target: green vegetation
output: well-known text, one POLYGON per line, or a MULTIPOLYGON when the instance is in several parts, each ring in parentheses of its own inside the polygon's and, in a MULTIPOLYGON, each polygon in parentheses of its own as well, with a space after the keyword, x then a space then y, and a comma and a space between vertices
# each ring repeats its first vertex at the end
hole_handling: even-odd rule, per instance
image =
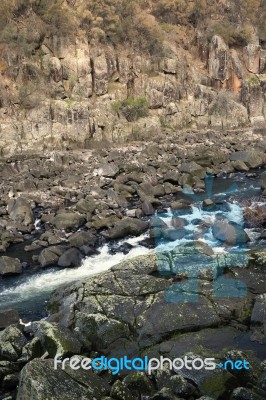
POLYGON ((137 98, 135 99, 131 97, 128 97, 128 98, 122 101, 116 101, 113 105, 114 110, 119 113, 120 112, 124 115, 127 120, 131 122, 134 121, 138 120, 140 118, 148 116, 148 104, 146 99, 142 97, 137 98))
POLYGON ((244 81, 248 86, 250 88, 258 86, 260 86, 260 80, 256 75, 252 74, 246 76, 244 81))

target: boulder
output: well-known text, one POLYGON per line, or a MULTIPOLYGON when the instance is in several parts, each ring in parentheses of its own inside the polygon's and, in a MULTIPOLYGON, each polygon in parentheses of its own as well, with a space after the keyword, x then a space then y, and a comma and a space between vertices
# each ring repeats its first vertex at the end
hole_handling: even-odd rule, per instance
POLYGON ((245 172, 249 171, 249 169, 247 165, 241 160, 235 160, 237 161, 232 161, 232 165, 233 167, 236 171, 245 172))
POLYGON ((212 227, 212 233, 214 237, 222 242, 231 246, 242 244, 244 244, 250 241, 250 238, 242 227, 238 225, 231 222, 223 221, 216 221, 212 227))
POLYGON ((64 252, 63 248, 62 248, 58 246, 51 246, 53 247, 46 248, 41 252, 38 258, 38 262, 40 263, 42 268, 54 265, 56 265, 59 259, 59 258, 64 252))
POLYGON ((111 392, 112 399, 113 398, 117 400, 134 400, 135 398, 128 389, 125 385, 125 384, 118 380, 113 384, 111 392))
POLYGON ((33 223, 34 222, 34 218, 30 202, 26 199, 22 197, 18 197, 16 200, 12 199, 9 201, 8 206, 8 211, 10 218, 21 223, 25 225, 29 225, 33 223))
MULTIPOLYGON (((178 371, 179 374, 193 383, 199 388, 201 394, 205 396, 209 396, 214 399, 223 398, 229 398, 229 394, 231 390, 235 387, 237 383, 236 378, 227 371, 217 369, 213 370, 208 370, 204 368, 200 370, 194 370, 196 369, 189 370, 185 368, 178 371)), ((198 356, 194 354, 190 353, 186 356, 191 360, 196 359, 198 356)))
POLYGON ((85 400, 90 399, 101 400, 110 393, 110 389, 108 385, 105 381, 91 371, 85 371, 81 369, 77 371, 72 370, 68 365, 64 371, 59 366, 55 371, 53 360, 47 360, 35 359, 27 364, 21 371, 17 396, 16 400, 50 400, 54 399, 59 400, 71 400, 76 399, 85 400))
POLYGON ((111 239, 119 239, 128 236, 139 236, 148 230, 149 226, 149 223, 145 221, 138 219, 127 217, 116 223, 114 227, 109 229, 108 231, 103 233, 104 236, 111 239))
POLYGON ((80 251, 76 248, 69 248, 65 253, 61 255, 57 262, 58 266, 63 267, 76 267, 80 265, 83 257, 80 251))
POLYGON ((124 383, 127 388, 133 392, 142 393, 140 394, 150 395, 154 390, 153 384, 149 378, 144 372, 137 371, 128 375, 124 378, 124 383))
POLYGON ((186 237, 189 233, 190 232, 185 229, 180 227, 181 228, 175 229, 167 229, 163 231, 163 237, 168 241, 174 241, 186 238, 186 237))
POLYGON ((76 229, 80 227, 80 226, 84 224, 85 220, 84 216, 81 215, 76 213, 66 213, 64 212, 59 214, 54 218, 52 222, 54 226, 58 229, 76 229))
POLYGON ((56 354, 60 354, 63 356, 70 356, 74 354, 78 354, 81 349, 81 345, 76 335, 66 328, 59 326, 55 323, 50 323, 47 321, 40 321, 32 323, 32 329, 35 338, 39 338, 44 352, 47 351, 50 357, 55 357, 56 354))
POLYGON ((247 165, 247 167, 252 168, 257 168, 263 165, 264 165, 264 154, 256 151, 238 151, 232 154, 231 153, 230 160, 233 161, 241 161, 247 165))
POLYGON ((169 182, 173 184, 178 184, 180 176, 179 172, 176 170, 172 170, 170 171, 169 171, 165 174, 163 178, 164 182, 169 182))
POLYGON ((153 190, 154 190, 153 186, 150 182, 146 181, 142 182, 139 186, 142 193, 143 192, 145 195, 150 196, 152 197, 153 195, 153 190))
POLYGON ((95 201, 91 200, 90 201, 85 199, 80 199, 76 205, 76 207, 77 211, 83 214, 90 213, 94 212, 94 211, 96 207, 95 201))
POLYGON ((191 203, 184 200, 179 200, 171 203, 171 209, 175 217, 188 214, 192 214, 193 212, 191 205, 191 203))
POLYGON ((44 353, 40 339, 37 337, 35 337, 23 347, 22 352, 22 354, 20 360, 24 362, 28 362, 36 358, 40 358, 44 353))
POLYGON ((84 245, 94 246, 96 242, 96 237, 90 232, 86 232, 88 231, 84 232, 77 232, 71 235, 68 239, 69 243, 74 247, 81 247, 84 245))
POLYGON ((173 216, 171 221, 172 225, 175 229, 183 229, 187 224, 188 226, 188 222, 183 218, 177 216, 173 216))
POLYGON ((83 342, 87 347, 88 340, 91 342, 93 347, 103 350, 111 346, 112 343, 121 338, 129 336, 130 332, 128 325, 124 322, 121 322, 108 316, 108 317, 99 313, 90 314, 80 313, 77 322, 77 327, 79 332, 79 336, 83 342))
POLYGON ((149 201, 145 201, 144 203, 143 201, 142 208, 143 214, 147 216, 153 215, 155 211, 152 205, 149 201))
POLYGON ((94 228, 98 230, 104 228, 109 228, 113 226, 120 221, 120 218, 115 214, 107 215, 105 213, 99 214, 98 214, 92 217, 92 222, 85 225, 88 226, 90 228, 94 228))
POLYGON ((4 276, 7 275, 20 274, 22 271, 22 265, 19 259, 5 256, 1 256, 3 257, 0 257, 0 275, 4 276))
POLYGON ((168 225, 157 215, 155 215, 151 218, 150 225, 151 225, 150 230, 150 238, 155 239, 162 239, 164 234, 164 231, 168 229, 168 225))
POLYGON ((202 179, 205 177, 206 173, 206 169, 201 166, 193 161, 192 162, 186 163, 182 163, 180 169, 181 172, 187 173, 193 176, 200 177, 198 178, 202 179))
POLYGON ((119 172, 119 169, 117 165, 113 163, 107 163, 109 164, 105 164, 100 167, 97 172, 98 172, 98 175, 101 176, 106 177, 113 178, 117 176, 119 172))
POLYGON ((165 194, 167 195, 176 193, 180 192, 180 187, 178 187, 168 182, 165 182, 163 187, 164 187, 165 194))
POLYGON ((208 211, 210 211, 215 210, 216 206, 216 204, 210 199, 205 199, 202 204, 202 209, 208 211))
POLYGON ((26 345, 27 341, 26 337, 23 334, 16 326, 12 325, 10 325, 1 332, 0 333, 0 358, 5 360, 12 361, 17 361, 20 356, 22 352, 23 347, 26 345))

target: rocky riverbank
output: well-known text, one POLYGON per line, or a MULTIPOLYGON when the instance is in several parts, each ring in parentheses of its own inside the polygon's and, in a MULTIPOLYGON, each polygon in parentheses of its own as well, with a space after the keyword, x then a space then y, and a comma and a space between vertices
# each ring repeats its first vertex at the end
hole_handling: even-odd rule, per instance
MULTIPOLYGON (((205 189, 204 176, 208 173, 217 176, 238 171, 247 172, 251 169, 262 167, 266 162, 265 150, 266 146, 263 135, 250 132, 218 132, 209 131, 187 134, 180 134, 168 138, 158 137, 158 143, 142 143, 122 148, 96 149, 92 151, 83 151, 37 155, 18 155, 2 161, 0 170, 1 182, 0 186, 1 194, 0 251, 2 255, 0 262, 0 275, 20 274, 26 268, 45 268, 56 264, 60 267, 76 267, 85 256, 93 254, 96 248, 107 241, 132 236, 137 236, 149 230, 149 218, 157 211, 161 211, 168 207, 174 207, 175 198, 183 189, 201 192, 205 189), (29 254, 22 262, 5 258, 10 253, 9 246, 24 242, 24 251, 29 254)), ((265 188, 265 180, 261 185, 265 188)))
MULTIPOLYGON (((84 279, 79 283, 58 290, 52 297, 49 304, 49 318, 45 321, 33 322, 29 328, 18 323, 17 311, 5 310, 0 312, 0 344, 1 354, 0 369, 2 399, 35 400, 80 398, 113 399, 194 399, 261 399, 265 397, 265 363, 260 363, 266 358, 262 344, 265 344, 264 329, 265 288, 264 277, 265 255, 262 250, 250 253, 245 268, 226 268, 224 278, 235 277, 246 284, 248 295, 235 300, 215 298, 212 293, 214 275, 203 271, 198 287, 199 301, 184 303, 168 301, 167 296, 184 277, 175 273, 164 275, 158 270, 156 254, 122 263, 101 275, 84 279), (115 379, 109 373, 91 374, 75 373, 69 369, 65 372, 53 370, 51 360, 57 351, 67 355, 88 355, 92 358, 100 354, 112 357, 145 355, 154 356, 163 355, 173 358, 184 354, 213 356, 220 360, 233 357, 250 359, 252 371, 245 375, 221 371, 212 375, 184 375, 162 371, 152 378, 141 372, 128 377, 122 375, 115 379)), ((229 173, 241 171, 252 177, 253 171, 266 165, 266 146, 262 132, 238 131, 217 132, 207 131, 158 138, 157 143, 135 143, 130 146, 38 155, 18 155, 1 161, 1 171, 0 272, 3 283, 11 277, 29 273, 33 274, 51 266, 61 268, 75 268, 87 256, 93 255, 105 243, 111 246, 119 239, 149 233, 149 239, 145 241, 145 246, 154 247, 158 228, 167 241, 176 240, 175 231, 183 228, 180 214, 173 222, 172 230, 158 217, 157 222, 149 223, 152 216, 169 208, 174 212, 190 208, 190 202, 182 197, 184 192, 202 194, 206 188, 204 178, 208 174, 220 177, 229 173), (20 259, 14 258, 15 245, 22 249, 20 259)), ((253 209, 250 198, 245 207, 245 227, 259 224, 259 237, 264 238, 265 211, 263 202, 253 209)), ((226 240, 215 231, 218 239, 230 245, 237 244, 231 233, 233 224, 221 228, 226 230, 226 240)), ((216 205, 206 194, 204 205, 211 211, 225 206, 224 202, 216 205)), ((265 173, 261 173, 261 200, 266 188, 265 173)), ((215 257, 206 245, 203 249, 204 257, 215 257)), ((176 252, 177 261, 184 252, 179 248, 176 252)), ((250 240, 241 232, 242 242, 250 240)))

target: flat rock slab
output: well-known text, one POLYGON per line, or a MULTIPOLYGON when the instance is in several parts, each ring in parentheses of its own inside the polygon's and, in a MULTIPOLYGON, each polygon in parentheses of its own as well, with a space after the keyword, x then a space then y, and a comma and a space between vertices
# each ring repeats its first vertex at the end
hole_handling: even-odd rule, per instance
MULTIPOLYGON (((237 320, 241 323, 251 316, 252 308, 252 297, 248 296, 239 299, 221 298, 212 297, 211 283, 206 281, 204 285, 194 286, 198 296, 196 301, 176 301, 175 296, 169 297, 170 293, 180 288, 171 276, 166 277, 159 274, 157 267, 158 260, 156 255, 151 255, 138 257, 132 260, 120 263, 102 275, 91 277, 80 283, 75 284, 69 287, 60 289, 55 292, 50 302, 50 308, 54 314, 49 318, 78 331, 82 342, 84 346, 91 341, 94 349, 114 357, 123 355, 126 347, 131 354, 137 354, 146 348, 162 342, 166 339, 179 333, 192 332, 228 324, 232 320, 237 320)), ((186 290, 185 284, 180 290, 186 290)))

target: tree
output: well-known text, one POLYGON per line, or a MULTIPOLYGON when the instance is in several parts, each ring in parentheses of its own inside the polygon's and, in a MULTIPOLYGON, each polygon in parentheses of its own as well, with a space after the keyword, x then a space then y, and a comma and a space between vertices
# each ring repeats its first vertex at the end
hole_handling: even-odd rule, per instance
POLYGON ((122 101, 116 101, 113 105, 114 110, 117 112, 121 112, 125 117, 130 122, 138 120, 140 118, 148 116, 148 103, 146 99, 142 97, 137 98, 135 99, 131 97, 128 97, 128 98, 122 101))

